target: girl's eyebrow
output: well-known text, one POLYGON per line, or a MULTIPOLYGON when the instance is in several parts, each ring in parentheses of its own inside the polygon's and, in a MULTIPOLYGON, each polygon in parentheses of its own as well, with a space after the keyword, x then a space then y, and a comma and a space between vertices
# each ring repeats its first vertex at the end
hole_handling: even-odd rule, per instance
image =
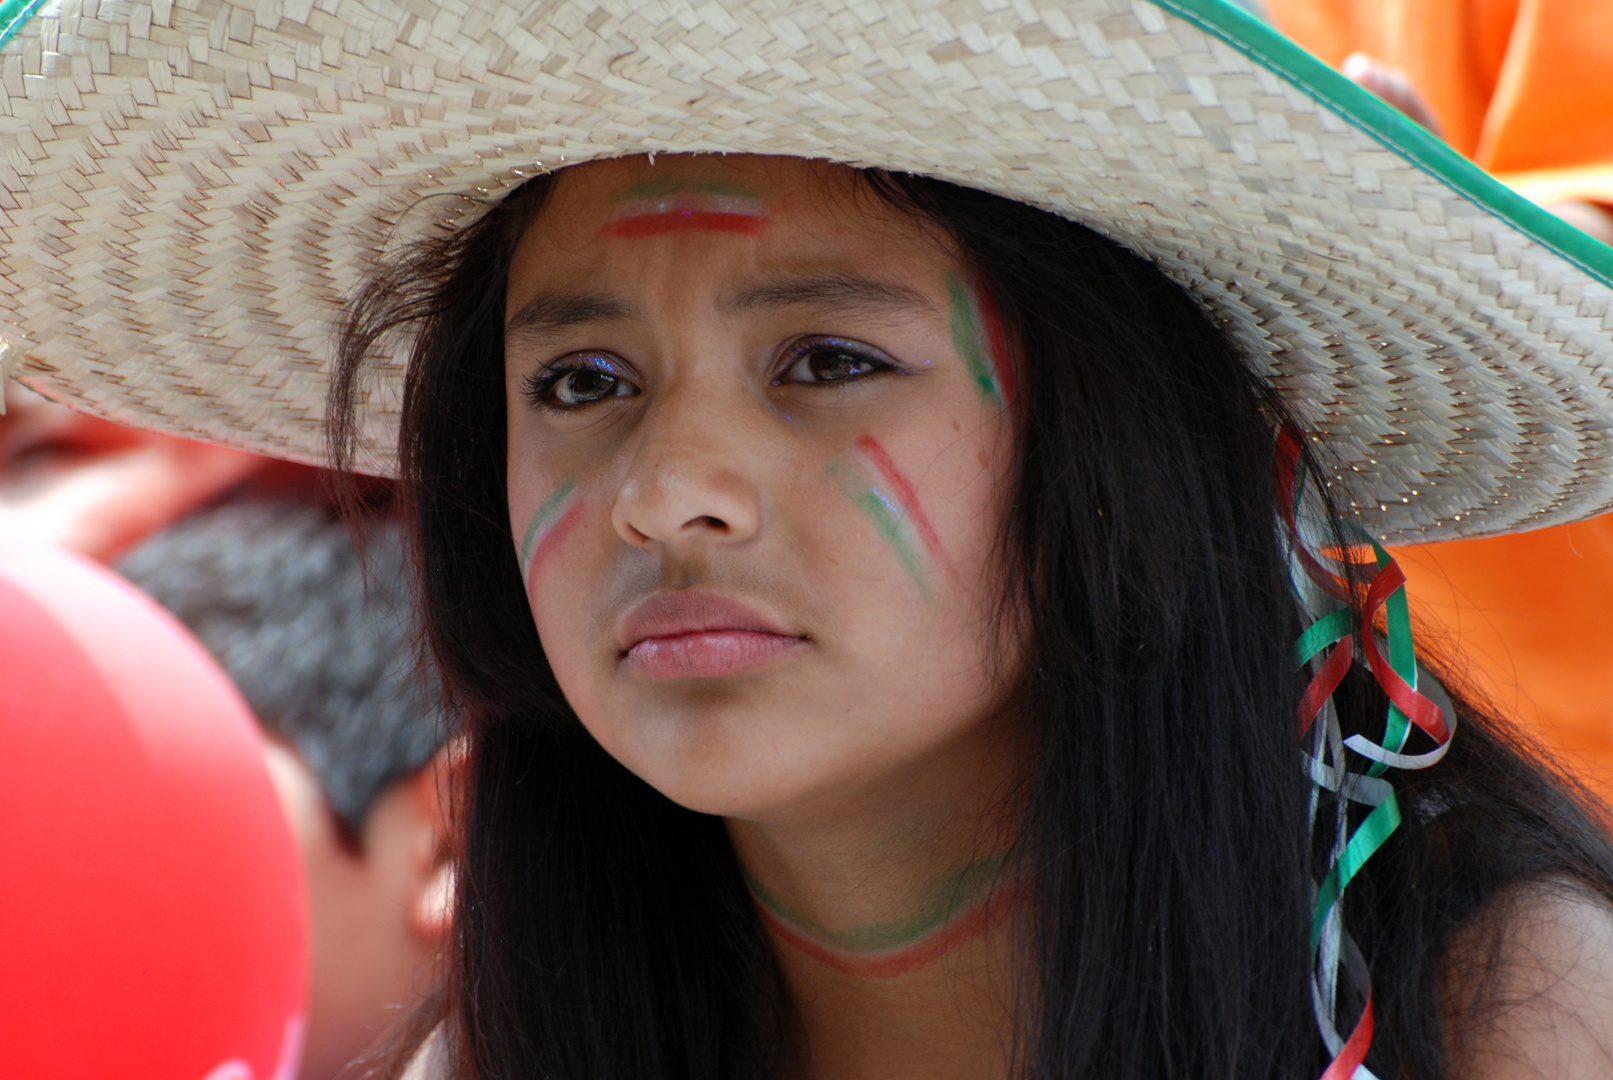
POLYGON ((580 325, 629 319, 637 315, 637 308, 627 299, 598 294, 556 292, 543 294, 528 302, 507 320, 505 327, 506 338, 513 336, 536 336, 562 329, 580 325))
POLYGON ((844 272, 827 272, 815 274, 771 276, 723 295, 718 301, 718 309, 726 314, 735 314, 749 309, 803 305, 832 306, 842 310, 887 311, 893 308, 917 308, 929 310, 935 307, 924 294, 907 286, 844 272))
MULTIPOLYGON (((832 306, 841 311, 887 311, 898 308, 933 310, 934 306, 924 294, 912 288, 851 273, 829 272, 816 274, 771 276, 722 295, 717 302, 718 310, 728 315, 761 308, 807 305, 832 306)), ((549 292, 532 299, 507 320, 505 327, 506 343, 513 338, 536 337, 575 326, 632 319, 640 313, 638 307, 625 298, 594 293, 549 292)))

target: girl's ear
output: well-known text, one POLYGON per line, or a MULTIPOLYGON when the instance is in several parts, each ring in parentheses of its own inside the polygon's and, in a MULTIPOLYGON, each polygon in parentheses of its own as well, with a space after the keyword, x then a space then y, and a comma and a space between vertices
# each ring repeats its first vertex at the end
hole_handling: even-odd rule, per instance
POLYGON ((452 861, 445 858, 432 870, 423 887, 417 894, 410 910, 410 928, 420 938, 440 940, 451 930, 455 887, 454 867, 452 861))

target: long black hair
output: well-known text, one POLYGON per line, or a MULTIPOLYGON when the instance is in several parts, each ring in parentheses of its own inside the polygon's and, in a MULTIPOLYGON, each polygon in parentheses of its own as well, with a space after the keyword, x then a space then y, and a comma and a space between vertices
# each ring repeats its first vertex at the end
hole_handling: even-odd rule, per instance
MULTIPOLYGON (((1294 716, 1302 685, 1290 651, 1301 624, 1276 522, 1272 433, 1290 417, 1204 310, 1160 270, 1088 228, 1007 199, 929 179, 865 172, 865 192, 941 229, 997 298, 1022 368, 1013 419, 1017 450, 1001 544, 1002 583, 1027 645, 1022 717, 1029 740, 1020 854, 1033 892, 1021 924, 1015 1074, 1026 1078, 1315 1077, 1326 1063, 1307 987, 1311 890, 1321 856, 1310 840, 1294 716)), ((471 746, 452 977, 443 999, 459 1075, 494 1080, 740 1080, 770 1073, 784 1022, 777 971, 721 821, 676 806, 609 757, 580 726, 545 662, 519 575, 507 512, 502 330, 506 279, 517 242, 547 200, 553 177, 538 177, 465 227, 417 244, 379 267, 350 305, 331 400, 333 453, 350 461, 361 377, 379 343, 412 334, 399 444, 401 477, 417 528, 420 591, 429 641, 471 746)), ((1379 1028, 1368 1063, 1381 1076, 1440 1077, 1448 1048, 1439 967, 1452 932, 1509 883, 1563 879, 1613 898, 1613 854, 1593 804, 1497 723, 1454 694, 1464 724, 1443 763, 1396 780, 1405 822, 1350 887, 1345 922, 1370 961, 1379 1028)), ((1358 665, 1335 696, 1344 730, 1381 738, 1386 698, 1358 665)))

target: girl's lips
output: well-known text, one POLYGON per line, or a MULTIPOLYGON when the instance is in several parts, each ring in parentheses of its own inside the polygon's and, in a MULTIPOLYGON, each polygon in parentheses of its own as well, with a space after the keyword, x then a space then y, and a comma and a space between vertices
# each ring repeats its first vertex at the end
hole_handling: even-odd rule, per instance
POLYGON ((703 590, 691 590, 672 593, 658 593, 646 598, 627 613, 618 629, 623 659, 644 674, 655 678, 689 678, 725 676, 757 666, 810 644, 807 637, 771 614, 717 593, 703 590))
POLYGON ((704 631, 673 636, 644 638, 627 651, 627 661, 644 674, 657 678, 698 678, 730 675, 767 662, 787 652, 807 646, 805 638, 748 630, 729 629, 704 631))

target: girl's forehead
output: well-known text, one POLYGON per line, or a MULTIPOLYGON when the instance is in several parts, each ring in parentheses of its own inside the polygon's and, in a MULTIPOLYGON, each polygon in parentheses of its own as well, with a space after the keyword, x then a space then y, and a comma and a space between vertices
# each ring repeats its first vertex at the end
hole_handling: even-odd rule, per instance
POLYGON ((934 225, 889 203, 856 169, 798 158, 745 155, 657 155, 613 159, 573 166, 558 174, 555 187, 517 251, 510 278, 513 293, 590 283, 634 281, 682 292, 737 278, 792 271, 802 274, 855 268, 862 276, 939 279, 957 263, 953 246, 934 225))
POLYGON ((753 155, 664 155, 618 158, 572 166, 558 174, 556 184, 538 220, 543 232, 578 243, 647 239, 680 232, 710 232, 771 237, 803 230, 822 240, 846 243, 933 238, 934 229, 880 197, 855 168, 800 158, 753 155))
POLYGON ((776 200, 827 196, 826 202, 837 202, 861 186, 856 170, 843 165, 792 157, 755 155, 665 154, 632 156, 596 161, 569 167, 559 174, 554 200, 570 207, 607 207, 619 201, 661 193, 702 193, 747 196, 776 200))

